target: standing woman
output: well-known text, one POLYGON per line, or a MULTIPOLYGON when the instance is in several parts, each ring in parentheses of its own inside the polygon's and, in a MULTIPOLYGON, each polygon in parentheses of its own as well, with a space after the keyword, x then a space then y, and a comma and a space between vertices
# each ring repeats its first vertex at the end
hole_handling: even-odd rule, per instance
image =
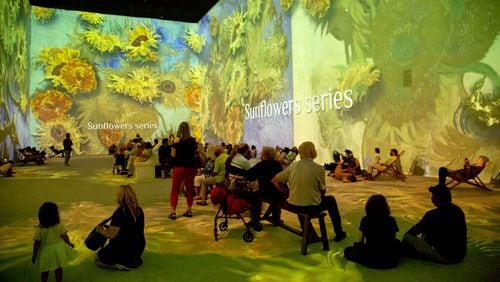
POLYGON ((187 209, 182 215, 188 217, 192 217, 192 212, 191 210, 193 202, 194 180, 197 171, 195 155, 198 147, 195 139, 191 135, 189 126, 187 122, 182 122, 179 126, 177 133, 177 137, 172 146, 171 154, 173 158, 174 166, 172 180, 172 186, 170 198, 171 213, 168 217, 174 221, 176 218, 176 209, 178 202, 179 192, 182 184, 186 187, 187 209))

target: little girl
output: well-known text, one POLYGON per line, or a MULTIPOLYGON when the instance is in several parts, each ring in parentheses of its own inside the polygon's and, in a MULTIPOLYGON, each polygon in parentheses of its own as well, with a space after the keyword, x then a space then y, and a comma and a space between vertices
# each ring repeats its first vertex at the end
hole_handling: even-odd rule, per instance
POLYGON ((46 202, 41 205, 38 214, 39 224, 36 229, 33 238, 34 241, 32 261, 41 273, 41 281, 48 281, 49 271, 55 270, 55 275, 56 281, 62 281, 63 271, 62 267, 67 265, 69 261, 73 259, 75 255, 74 251, 71 249, 75 246, 70 241, 65 228, 60 222, 59 212, 56 204, 51 202, 46 202))
POLYGON ((399 230, 395 219, 390 214, 390 209, 388 203, 383 195, 373 195, 368 200, 365 207, 366 215, 362 218, 359 229, 360 231, 360 237, 358 242, 354 243, 354 246, 347 247, 344 251, 344 257, 349 260, 360 263, 368 267, 385 269, 386 268, 392 268, 397 266, 399 262, 401 242, 396 238, 396 234, 399 230))

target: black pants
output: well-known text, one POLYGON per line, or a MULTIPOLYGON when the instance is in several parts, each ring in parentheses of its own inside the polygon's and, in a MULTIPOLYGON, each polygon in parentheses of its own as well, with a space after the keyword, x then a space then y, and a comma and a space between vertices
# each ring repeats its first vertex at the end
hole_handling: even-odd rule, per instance
POLYGON ((335 234, 339 234, 343 232, 341 224, 341 218, 339 213, 338 206, 334 197, 329 195, 323 197, 321 202, 319 205, 303 206, 298 206, 290 204, 289 205, 292 209, 302 213, 317 213, 323 211, 328 211, 328 213, 332 222, 335 234))

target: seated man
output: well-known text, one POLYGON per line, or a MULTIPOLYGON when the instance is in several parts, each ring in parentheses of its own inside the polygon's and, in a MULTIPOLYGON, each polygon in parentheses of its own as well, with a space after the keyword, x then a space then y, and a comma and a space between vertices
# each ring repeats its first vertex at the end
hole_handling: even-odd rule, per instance
MULTIPOLYGON (((281 218, 281 209, 279 206, 280 203, 286 200, 286 195, 276 188, 271 181, 276 174, 283 170, 281 163, 275 159, 276 157, 276 152, 274 148, 266 146, 263 146, 261 152, 261 161, 256 164, 246 172, 245 179, 252 181, 257 180, 259 188, 258 192, 260 196, 270 202, 271 202, 272 223, 279 226, 281 218)), ((259 199, 255 204, 255 213, 261 214, 262 204, 259 199)))
POLYGON ((288 200, 289 206, 299 212, 308 213, 315 213, 327 210, 333 224, 333 228, 336 235, 333 241, 340 241, 344 239, 346 235, 342 228, 341 219, 336 201, 333 196, 326 196, 325 171, 322 166, 314 162, 314 159, 317 155, 313 142, 304 142, 299 147, 300 160, 291 164, 285 169, 274 177, 272 181, 276 188, 286 194, 289 194, 288 200))
POLYGON ((445 167, 441 167, 439 170, 439 183, 445 184, 447 176, 453 179, 467 180, 473 178, 478 175, 489 161, 489 158, 483 155, 480 155, 477 160, 475 165, 470 165, 469 159, 465 158, 464 165, 463 169, 453 170, 449 170, 445 167))
POLYGON ((467 234, 467 230, 465 216, 461 208, 453 204, 450 191, 443 183, 436 186, 430 187, 428 192, 432 192, 431 201, 437 208, 427 212, 421 220, 407 231, 403 238, 403 249, 405 254, 411 256, 416 256, 436 262, 445 264, 458 263, 466 256, 467 234))
MULTIPOLYGON (((392 164, 392 163, 398 159, 399 154, 397 149, 394 148, 390 150, 390 157, 383 163, 372 163, 368 166, 367 171, 367 175, 366 180, 373 180, 373 169, 375 169, 379 171, 382 171, 386 169, 388 165, 392 164)), ((402 172, 401 164, 399 162, 394 164, 398 170, 398 171, 402 172)))

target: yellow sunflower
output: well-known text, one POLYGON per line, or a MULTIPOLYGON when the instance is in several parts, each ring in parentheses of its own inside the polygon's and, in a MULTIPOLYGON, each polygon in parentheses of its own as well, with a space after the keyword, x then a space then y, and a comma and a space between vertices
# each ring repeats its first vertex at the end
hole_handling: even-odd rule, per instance
POLYGON ((81 134, 77 127, 77 123, 73 117, 68 117, 67 117, 54 120, 46 123, 40 124, 37 129, 34 135, 37 143, 37 147, 43 148, 47 148, 54 145, 61 144, 65 137, 66 133, 70 133, 73 144, 73 148, 76 154, 81 154, 80 145, 86 142, 86 137, 81 134))
POLYGON ((121 48, 121 42, 119 37, 115 35, 105 34, 101 33, 98 29, 93 29, 88 31, 83 32, 83 37, 87 44, 88 44, 93 48, 97 50, 102 53, 110 53, 117 49, 121 48))
POLYGON ((125 53, 127 58, 134 62, 139 62, 158 61, 158 56, 156 50, 158 46, 158 40, 160 39, 160 35, 156 34, 155 31, 143 25, 139 25, 131 29, 127 34, 127 39, 124 45, 123 49, 125 53))
POLYGON ((116 144, 114 145, 120 144, 124 136, 124 134, 123 130, 119 129, 99 129, 98 131, 98 135, 101 142, 106 148, 109 148, 111 145, 116 144))
POLYGON ((330 0, 300 0, 301 3, 307 12, 309 14, 314 17, 321 18, 325 16, 330 6, 330 0))
POLYGON ((217 36, 219 27, 218 19, 216 15, 213 15, 210 21, 210 32, 212 36, 213 37, 217 36))
POLYGON ((104 16, 103 15, 98 13, 80 12, 80 16, 82 20, 92 25, 102 25, 104 18, 104 16))
POLYGON ((205 40, 203 36, 198 34, 192 30, 188 29, 185 36, 184 35, 184 39, 186 43, 194 52, 198 54, 202 52, 203 47, 205 44, 205 40))
POLYGON ((37 91, 35 95, 31 101, 31 108, 33 113, 40 121, 45 122, 50 122, 63 117, 67 114, 72 105, 72 101, 65 95, 61 92, 57 90, 50 89, 42 92, 37 91))
POLYGON ((200 100, 201 98, 201 87, 198 85, 193 85, 191 86, 186 88, 185 91, 185 101, 188 106, 193 112, 198 113, 200 112, 201 108, 200 100))
POLYGON ((294 0, 280 0, 280 2, 281 6, 284 11, 288 11, 294 3, 294 0))
POLYGON ((36 62, 44 67, 45 76, 50 75, 54 75, 59 72, 59 68, 60 68, 62 64, 74 59, 80 58, 80 54, 79 50, 68 48, 43 48, 38 54, 36 62))
POLYGON ((199 64, 189 69, 189 73, 190 77, 189 80, 191 84, 200 85, 205 85, 205 79, 207 70, 207 66, 203 64, 199 64))
POLYGON ((261 10, 263 6, 263 1, 261 0, 248 0, 247 5, 247 11, 248 17, 254 24, 257 22, 261 15, 261 10))
POLYGON ((230 41, 229 50, 231 54, 235 55, 236 51, 246 45, 245 35, 246 31, 246 24, 245 26, 246 18, 246 13, 236 12, 230 19, 230 37, 229 35, 230 41))
POLYGON ((140 103, 147 102, 152 103, 152 99, 159 97, 159 77, 156 71, 147 67, 141 67, 129 73, 125 77, 117 75, 109 75, 109 82, 107 86, 112 92, 129 96, 140 103))
POLYGON ((42 23, 46 23, 47 22, 53 18, 55 13, 55 9, 39 7, 37 6, 33 6, 32 9, 33 16, 35 20, 42 23))
POLYGON ((173 75, 169 74, 161 74, 160 77, 159 87, 159 91, 163 98, 163 104, 168 108, 177 108, 183 105, 184 93, 185 91, 184 86, 181 80, 173 75))
POLYGON ((86 61, 81 59, 74 59, 67 62, 61 64, 54 68, 51 75, 47 75, 46 78, 51 80, 54 86, 61 86, 65 88, 69 93, 74 94, 83 93, 87 93, 95 89, 97 85, 96 76, 93 66, 86 61))
POLYGON ((204 139, 203 132, 201 124, 199 120, 196 116, 191 116, 189 120, 188 121, 189 126, 190 124, 191 132, 192 136, 199 142, 204 142, 204 139))
POLYGON ((228 111, 227 114, 226 132, 225 136, 226 136, 225 140, 232 144, 235 144, 239 142, 243 133, 243 128, 241 111, 241 107, 237 106, 231 106, 228 111))

